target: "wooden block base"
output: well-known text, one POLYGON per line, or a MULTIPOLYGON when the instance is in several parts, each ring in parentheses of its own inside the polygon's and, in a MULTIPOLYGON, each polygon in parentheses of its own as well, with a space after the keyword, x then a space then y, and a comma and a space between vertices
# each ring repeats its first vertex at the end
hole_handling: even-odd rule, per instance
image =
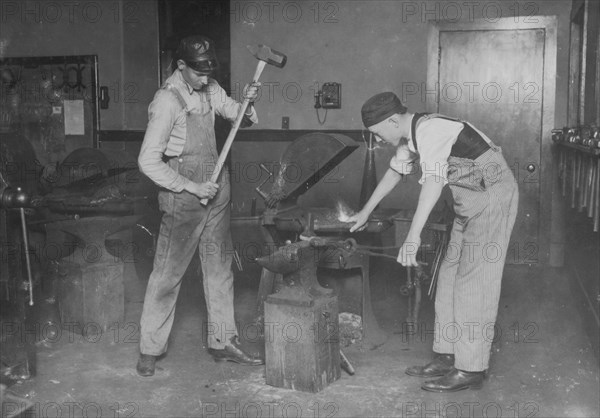
POLYGON ((281 292, 269 296, 265 302, 265 345, 266 367, 266 383, 273 386, 314 393, 318 392, 340 378, 340 359, 338 309, 338 301, 335 295, 298 298, 293 289, 285 288, 281 292))

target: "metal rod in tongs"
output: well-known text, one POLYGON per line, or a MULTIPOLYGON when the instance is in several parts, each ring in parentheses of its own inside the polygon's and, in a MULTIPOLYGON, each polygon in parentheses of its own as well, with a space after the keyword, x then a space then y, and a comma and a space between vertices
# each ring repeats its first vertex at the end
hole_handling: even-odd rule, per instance
POLYGON ((450 231, 446 231, 441 234, 441 241, 438 245, 436 250, 436 254, 433 263, 430 286, 428 290, 428 295, 432 300, 435 290, 437 281, 439 274, 440 267, 444 257, 445 251, 449 241, 450 231))
POLYGON ((233 254, 233 258, 239 271, 242 272, 244 271, 242 262, 238 252, 234 248, 233 254))
POLYGON ((434 261, 433 269, 432 273, 432 277, 428 291, 428 296, 432 297, 432 291, 434 287, 437 280, 438 267, 438 263, 440 255, 438 250, 437 252, 436 250, 436 255, 434 261))
POLYGON ((420 307, 421 303, 422 295, 421 284, 421 280, 424 276, 423 270, 421 266, 417 266, 415 269, 415 275, 413 279, 413 283, 415 290, 415 298, 412 315, 412 319, 413 325, 416 329, 418 323, 420 307))

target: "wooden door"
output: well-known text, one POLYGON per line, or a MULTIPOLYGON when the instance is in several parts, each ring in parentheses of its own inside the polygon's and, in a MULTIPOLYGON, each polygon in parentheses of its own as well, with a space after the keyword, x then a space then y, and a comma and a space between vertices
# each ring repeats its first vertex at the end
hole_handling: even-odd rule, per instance
POLYGON ((544 100, 544 64, 545 30, 540 28, 527 29, 497 30, 490 29, 466 30, 439 30, 438 69, 438 112, 468 121, 484 132, 500 147, 519 185, 519 208, 507 257, 507 263, 538 263, 540 255, 540 209, 543 108, 544 100))

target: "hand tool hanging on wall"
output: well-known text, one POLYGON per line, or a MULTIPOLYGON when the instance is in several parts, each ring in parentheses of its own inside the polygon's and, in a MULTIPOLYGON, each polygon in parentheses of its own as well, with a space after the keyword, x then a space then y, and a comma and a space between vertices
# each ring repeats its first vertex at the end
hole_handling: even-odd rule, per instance
MULTIPOLYGON (((287 60, 285 55, 264 45, 252 46, 246 46, 252 54, 259 60, 252 82, 253 83, 257 82, 266 64, 270 64, 279 68, 283 68, 287 60)), ((228 136, 217 161, 215 169, 210 180, 212 182, 217 182, 221 170, 224 164, 231 146, 245 113, 250 101, 246 98, 242 104, 241 108, 228 136)), ((208 199, 207 198, 200 200, 203 205, 208 204, 208 199)))
POLYGON ((561 194, 564 198, 566 194, 567 165, 567 151, 563 149, 559 149, 559 178, 561 181, 561 194))
POLYGON ((584 194, 583 207, 589 209, 592 205, 591 199, 592 195, 593 185, 594 165, 594 158, 591 156, 586 156, 586 176, 584 180, 585 182, 584 194))
POLYGON ((588 189, 586 202, 587 204, 587 216, 592 219, 594 210, 595 200, 595 187, 597 164, 596 166, 595 160, 591 155, 589 158, 589 176, 587 184, 588 189))
POLYGON ((598 232, 598 229, 600 229, 600 158, 596 158, 596 181, 594 195, 595 195, 594 202, 594 232, 598 232))
POLYGON ((552 130, 552 140, 559 146, 558 175, 561 182, 562 197, 567 196, 567 188, 570 187, 569 194, 572 209, 577 208, 579 212, 585 213, 588 218, 592 218, 594 232, 599 232, 600 226, 600 128, 595 126, 583 126, 579 127, 556 129, 552 130))

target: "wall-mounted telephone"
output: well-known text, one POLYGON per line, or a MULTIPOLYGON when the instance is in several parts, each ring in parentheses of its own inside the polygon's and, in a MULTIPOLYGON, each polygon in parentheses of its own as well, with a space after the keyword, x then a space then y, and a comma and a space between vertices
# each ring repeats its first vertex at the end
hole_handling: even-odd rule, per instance
POLYGON ((341 84, 334 82, 327 82, 323 84, 321 91, 321 104, 322 108, 327 109, 341 109, 341 84))
POLYGON ((314 95, 315 99, 315 103, 314 106, 319 124, 323 125, 325 123, 327 116, 327 109, 341 109, 341 84, 334 82, 325 82, 320 90, 316 90, 314 95), (320 119, 319 112, 321 108, 325 109, 325 116, 323 120, 320 119))

